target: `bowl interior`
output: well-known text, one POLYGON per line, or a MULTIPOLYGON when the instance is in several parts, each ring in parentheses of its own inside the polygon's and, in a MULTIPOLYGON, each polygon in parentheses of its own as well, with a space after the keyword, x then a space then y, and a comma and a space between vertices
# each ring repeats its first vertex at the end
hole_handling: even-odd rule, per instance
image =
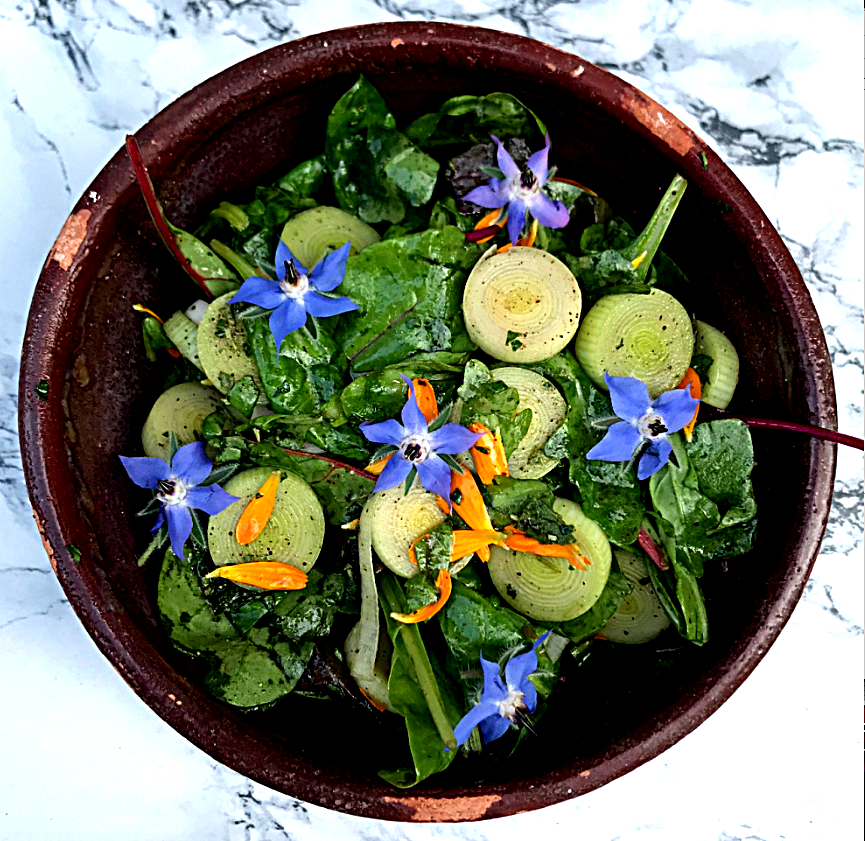
MULTIPOLYGON (((148 542, 147 526, 133 517, 142 502, 116 457, 140 451, 140 426, 160 387, 142 347, 136 301, 166 314, 195 300, 196 291, 159 244, 123 156, 119 153, 93 185, 100 202, 82 199, 75 212, 89 211, 86 238, 67 271, 49 258, 33 305, 22 373, 22 395, 43 377, 52 385, 48 404, 22 399, 22 428, 31 492, 63 584, 92 635, 140 695, 177 729, 227 764, 274 787, 332 808, 385 818, 448 819, 506 814, 551 803, 601 784, 656 754, 694 727, 736 688, 778 633, 801 591, 825 524, 835 456, 829 447, 787 435, 755 434, 755 488, 760 509, 757 548, 748 556, 710 566, 704 580, 713 639, 674 668, 645 664, 635 655, 628 667, 611 669, 601 658, 568 675, 551 702, 538 739, 527 742, 517 763, 481 766, 466 762, 404 796, 377 779, 383 733, 361 720, 341 716, 331 704, 290 697, 270 713, 241 714, 206 695, 196 666, 172 649, 154 611, 155 565, 142 572, 134 560, 148 542), (84 560, 73 565, 64 547, 78 545, 84 560), (440 798, 467 797, 463 808, 440 798)), ((224 73, 169 107, 137 135, 162 202, 174 223, 192 229, 219 200, 246 200, 250 190, 322 150, 327 113, 361 71, 380 89, 401 126, 454 95, 507 90, 531 106, 548 123, 559 172, 593 188, 639 229, 677 170, 692 182, 663 246, 692 281, 682 298, 687 308, 727 333, 741 355, 741 377, 734 408, 744 414, 833 424, 834 394, 818 322, 791 259, 751 198, 712 153, 708 172, 701 167, 699 141, 680 126, 692 143, 686 150, 635 114, 632 89, 586 62, 524 39, 462 27, 393 25, 332 33, 269 51, 224 73)))

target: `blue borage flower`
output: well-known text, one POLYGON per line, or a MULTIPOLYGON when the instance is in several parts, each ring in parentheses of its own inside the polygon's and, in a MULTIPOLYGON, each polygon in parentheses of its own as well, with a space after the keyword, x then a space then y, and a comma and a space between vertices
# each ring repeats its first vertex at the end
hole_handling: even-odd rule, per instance
POLYGON ((500 664, 487 661, 481 654, 480 661, 484 678, 484 684, 479 701, 458 723, 453 731, 458 745, 465 744, 475 727, 479 727, 485 745, 502 736, 512 724, 530 724, 529 717, 537 708, 537 691, 529 677, 537 670, 538 662, 536 650, 550 635, 548 631, 536 640, 528 652, 510 658, 505 665, 503 681, 500 664))
POLYGON ((277 280, 255 276, 246 279, 230 303, 247 302, 272 311, 269 324, 278 349, 286 335, 303 327, 309 314, 316 317, 328 317, 358 309, 358 305, 345 296, 333 297, 321 294, 332 292, 344 280, 351 243, 346 243, 335 251, 327 255, 310 271, 293 256, 288 246, 281 239, 277 247, 275 262, 277 280))
POLYGON ((512 244, 516 244, 524 226, 527 213, 546 227, 561 228, 569 222, 569 211, 562 202, 550 199, 542 190, 549 177, 548 157, 550 148, 550 141, 548 133, 545 137, 545 147, 529 157, 526 171, 521 171, 498 137, 490 135, 497 145, 497 162, 505 179, 491 178, 488 184, 477 187, 464 196, 464 200, 488 209, 507 207, 508 217, 508 233, 512 244))
POLYGON ((392 489, 408 479, 410 474, 416 469, 423 487, 446 500, 450 499, 451 467, 441 456, 458 454, 469 450, 481 436, 456 423, 449 423, 436 427, 436 420, 432 424, 432 431, 419 407, 412 381, 401 374, 409 389, 408 399, 401 412, 402 424, 392 419, 378 423, 364 422, 358 428, 370 442, 392 445, 396 450, 383 469, 374 488, 374 492, 392 489))
POLYGON ((605 381, 609 389, 614 412, 620 421, 610 426, 605 437, 586 454, 588 460, 619 461, 638 460, 637 475, 640 480, 648 478, 668 462, 673 448, 666 436, 684 428, 692 418, 700 401, 692 397, 690 384, 684 389, 672 389, 650 402, 647 386, 636 378, 611 376, 605 372, 605 381))
POLYGON ((172 552, 185 561, 183 548, 192 531, 192 516, 189 509, 201 510, 210 515, 218 514, 238 499, 215 484, 199 488, 211 473, 212 463, 205 453, 204 442, 194 442, 181 447, 176 452, 170 465, 160 457, 119 457, 131 480, 141 487, 157 491, 156 497, 161 506, 152 533, 167 523, 172 552))

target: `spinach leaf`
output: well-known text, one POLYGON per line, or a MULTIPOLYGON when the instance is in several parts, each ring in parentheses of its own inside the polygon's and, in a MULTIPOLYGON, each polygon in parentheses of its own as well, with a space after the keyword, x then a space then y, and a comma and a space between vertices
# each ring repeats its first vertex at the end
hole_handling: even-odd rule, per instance
POLYGON ((609 396, 595 388, 572 355, 565 351, 544 362, 530 367, 555 382, 567 400, 569 408, 565 423, 548 441, 544 451, 546 455, 555 458, 567 457, 569 462, 569 479, 579 490, 583 512, 602 527, 610 540, 619 545, 629 545, 636 540, 645 511, 641 489, 634 470, 623 464, 588 460, 585 454, 604 437, 605 431, 594 424, 614 416, 609 396))
POLYGON ((727 558, 747 552, 752 548, 756 525, 756 508, 750 476, 754 461, 750 433, 744 423, 735 419, 725 419, 699 425, 690 444, 685 444, 680 435, 670 436, 676 463, 671 462, 651 477, 649 488, 654 508, 661 519, 659 529, 670 557, 698 577, 702 575, 704 562, 719 558, 727 558))
POLYGON ((371 223, 385 220, 397 223, 405 217, 406 205, 421 206, 430 200, 438 176, 439 164, 423 152, 395 128, 395 121, 377 90, 361 75, 356 84, 338 101, 328 120, 325 150, 327 165, 332 174, 334 190, 340 207, 371 223))
POLYGON ((543 543, 570 543, 574 541, 573 526, 567 525, 552 508, 555 498, 552 489, 544 482, 537 480, 519 480, 508 477, 496 477, 494 483, 485 487, 484 492, 490 507, 490 514, 494 526, 501 529, 508 525, 513 525, 527 534, 543 543))
POLYGON ((481 250, 479 246, 466 244, 462 233, 453 226, 377 243, 348 260, 346 276, 339 290, 359 304, 359 310, 341 316, 337 335, 345 355, 349 360, 355 373, 367 372, 405 361, 416 353, 443 351, 465 353, 476 349, 467 334, 461 312, 462 294, 465 281, 481 250))
POLYGON ((520 398, 517 389, 508 386, 503 382, 493 379, 488 368, 480 360, 470 359, 465 367, 463 384, 457 391, 463 402, 459 422, 466 426, 475 422, 482 423, 494 432, 500 431, 506 455, 510 456, 522 440, 527 432, 532 420, 532 410, 528 409, 518 412, 520 398))
POLYGON ((587 308, 605 295, 627 293, 648 293, 653 285, 650 280, 643 281, 630 261, 618 251, 607 250, 599 253, 575 257, 569 254, 561 255, 563 260, 576 278, 583 294, 583 305, 587 308))
POLYGON ((170 637, 175 644, 186 650, 207 655, 212 663, 212 668, 205 678, 205 683, 213 694, 231 704, 243 707, 256 707, 272 703, 289 692, 294 685, 267 650, 243 640, 227 618, 216 613, 203 595, 198 578, 190 564, 184 563, 169 550, 164 559, 157 590, 157 604, 170 637))
POLYGON ((533 112, 510 94, 497 92, 482 97, 469 95, 455 97, 444 103, 438 112, 428 114, 416 120, 406 128, 406 135, 424 149, 451 144, 462 144, 488 142, 492 132, 502 137, 521 136, 539 143, 546 132, 546 127, 533 112))
POLYGON ((322 154, 301 163, 276 182, 276 186, 288 195, 289 200, 298 208, 308 203, 311 207, 315 202, 310 203, 309 199, 319 193, 324 185, 327 174, 327 169, 324 155, 322 154))
POLYGON ((274 411, 280 414, 297 415, 308 415, 319 413, 324 403, 342 388, 343 374, 333 361, 337 350, 336 342, 320 322, 313 322, 317 331, 315 337, 306 326, 285 336, 278 352, 266 318, 250 318, 243 321, 267 397, 274 411))
POLYGON ((364 421, 381 421, 398 416, 407 400, 408 388, 397 369, 386 369, 381 371, 366 374, 357 378, 339 393, 343 411, 349 419, 364 421))
POLYGON ((335 426, 330 423, 324 413, 320 415, 267 415, 255 419, 245 427, 238 427, 239 432, 249 428, 265 432, 273 443, 280 447, 298 449, 305 443, 311 443, 333 455, 359 461, 366 461, 370 453, 367 440, 356 428, 346 425, 335 426))
POLYGON ((341 525, 354 519, 359 515, 365 501, 372 492, 376 478, 352 466, 321 457, 288 454, 271 442, 262 442, 251 447, 249 456, 255 464, 275 468, 285 468, 299 475, 309 483, 323 505, 328 521, 335 525, 341 525))

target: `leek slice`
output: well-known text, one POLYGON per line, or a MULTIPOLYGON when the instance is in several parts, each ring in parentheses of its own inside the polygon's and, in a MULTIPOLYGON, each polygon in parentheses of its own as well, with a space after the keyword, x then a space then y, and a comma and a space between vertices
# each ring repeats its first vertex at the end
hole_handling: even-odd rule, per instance
POLYGON ((257 367, 254 360, 247 351, 248 340, 246 331, 241 321, 236 318, 229 303, 237 292, 230 292, 214 300, 207 309, 198 327, 197 338, 198 354, 205 374, 212 384, 225 394, 240 380, 245 376, 252 376, 260 393, 264 393, 257 367))
POLYGON ((164 324, 165 333, 181 354, 198 368, 203 371, 197 347, 197 339, 198 325, 185 313, 177 311, 164 324))
POLYGON ((584 515, 579 505, 563 498, 556 498, 553 508, 566 523, 573 526, 576 543, 590 562, 587 570, 579 570, 563 558, 547 558, 493 546, 488 567, 493 584, 503 599, 515 610, 530 618, 542 621, 568 621, 588 611, 602 594, 611 570, 612 553, 609 542, 600 526, 584 515))
POLYGON ((599 634, 611 642, 626 644, 641 644, 655 639, 669 627, 670 622, 656 593, 649 577, 649 572, 645 562, 641 557, 622 549, 615 549, 615 556, 623 575, 634 585, 631 593, 623 598, 616 613, 600 630, 599 634))
POLYGON ((379 234, 370 226, 356 217, 338 208, 326 206, 320 206, 302 212, 291 218, 284 226, 281 237, 298 261, 308 269, 312 268, 329 252, 338 248, 347 242, 351 242, 350 256, 354 256, 368 246, 381 240, 379 234))
POLYGON ((513 247, 505 253, 488 253, 477 262, 466 283, 463 298, 463 312, 469 337, 483 350, 495 359, 508 362, 535 363, 551 357, 565 348, 576 332, 581 313, 581 291, 573 274, 559 259, 543 250, 527 247, 513 247))
POLYGON ((168 441, 170 432, 175 433, 179 446, 191 443, 200 437, 204 419, 223 405, 221 395, 215 390, 194 382, 179 383, 166 390, 156 401, 148 415, 142 430, 142 445, 147 456, 158 457, 168 460, 169 452, 168 441))
POLYGON ((359 569, 361 596, 361 606, 359 620, 347 637, 344 648, 350 673, 360 688, 376 703, 389 708, 390 704, 387 691, 389 668, 385 668, 384 657, 384 638, 390 639, 387 633, 381 634, 380 608, 372 556, 372 525, 374 517, 370 504, 375 495, 365 505, 360 518, 358 539, 359 569))
POLYGON ((208 524, 208 546, 215 564, 219 566, 253 560, 275 560, 292 565, 306 572, 316 563, 323 544, 325 527, 323 510, 316 494, 302 478, 288 471, 282 471, 273 510, 261 534, 245 547, 235 539, 235 528, 243 510, 272 472, 270 468, 251 468, 234 476, 225 483, 224 489, 240 499, 220 513, 211 517, 208 524))
POLYGON ((399 576, 409 578, 418 573, 418 568, 409 560, 409 547, 417 539, 445 521, 447 515, 440 510, 436 502, 436 495, 425 490, 419 483, 415 483, 406 495, 402 486, 373 494, 365 507, 370 521, 372 546, 382 563, 399 576))
POLYGON ((556 467, 558 460, 550 458, 543 453, 544 446, 552 434, 564 422, 568 409, 567 403, 552 382, 536 372, 524 368, 502 367, 491 372, 494 379, 504 382, 507 386, 515 388, 519 394, 518 413, 528 408, 532 410, 532 420, 526 433, 508 460, 510 475, 519 479, 539 479, 556 467))
POLYGON ((649 294, 622 294, 606 296, 598 300, 585 316, 575 342, 575 353, 585 372, 599 388, 607 389, 603 375, 634 377, 646 383, 652 399, 675 387, 681 380, 690 363, 694 347, 693 327, 685 308, 668 293, 654 288, 649 294))
POLYGON ((697 354, 704 354, 712 358, 712 364, 708 371, 707 380, 703 385, 702 400, 708 404, 717 408, 724 409, 729 405, 738 382, 739 370, 739 359, 734 346, 725 335, 715 328, 699 320, 696 323, 696 339, 694 351, 697 354))

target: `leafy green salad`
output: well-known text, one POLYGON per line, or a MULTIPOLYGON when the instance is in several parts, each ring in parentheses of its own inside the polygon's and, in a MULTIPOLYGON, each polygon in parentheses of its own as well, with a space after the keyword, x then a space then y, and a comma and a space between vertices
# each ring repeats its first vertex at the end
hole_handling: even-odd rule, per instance
POLYGON ((145 351, 165 383, 142 428, 143 456, 120 457, 132 481, 153 494, 141 513, 155 519, 152 540, 140 561, 159 564, 157 607, 172 643, 201 662, 209 690, 229 705, 260 711, 295 694, 397 721, 405 743, 386 768, 369 768, 397 787, 410 787, 457 761, 505 761, 524 739, 544 735, 544 716, 564 669, 639 644, 646 658, 707 643, 710 628, 700 582, 705 567, 750 551, 756 528, 751 433, 739 419, 700 419, 700 402, 722 409, 731 401, 738 379, 738 355, 726 336, 684 308, 689 280, 658 247, 688 184, 676 175, 642 232, 637 232, 591 189, 556 173, 552 142, 540 117, 508 93, 458 97, 401 128, 376 89, 363 76, 335 105, 323 131, 323 151, 238 203, 223 201, 193 234, 166 219, 133 137, 126 146, 158 235, 201 292, 186 310, 160 316, 140 304, 145 351))

